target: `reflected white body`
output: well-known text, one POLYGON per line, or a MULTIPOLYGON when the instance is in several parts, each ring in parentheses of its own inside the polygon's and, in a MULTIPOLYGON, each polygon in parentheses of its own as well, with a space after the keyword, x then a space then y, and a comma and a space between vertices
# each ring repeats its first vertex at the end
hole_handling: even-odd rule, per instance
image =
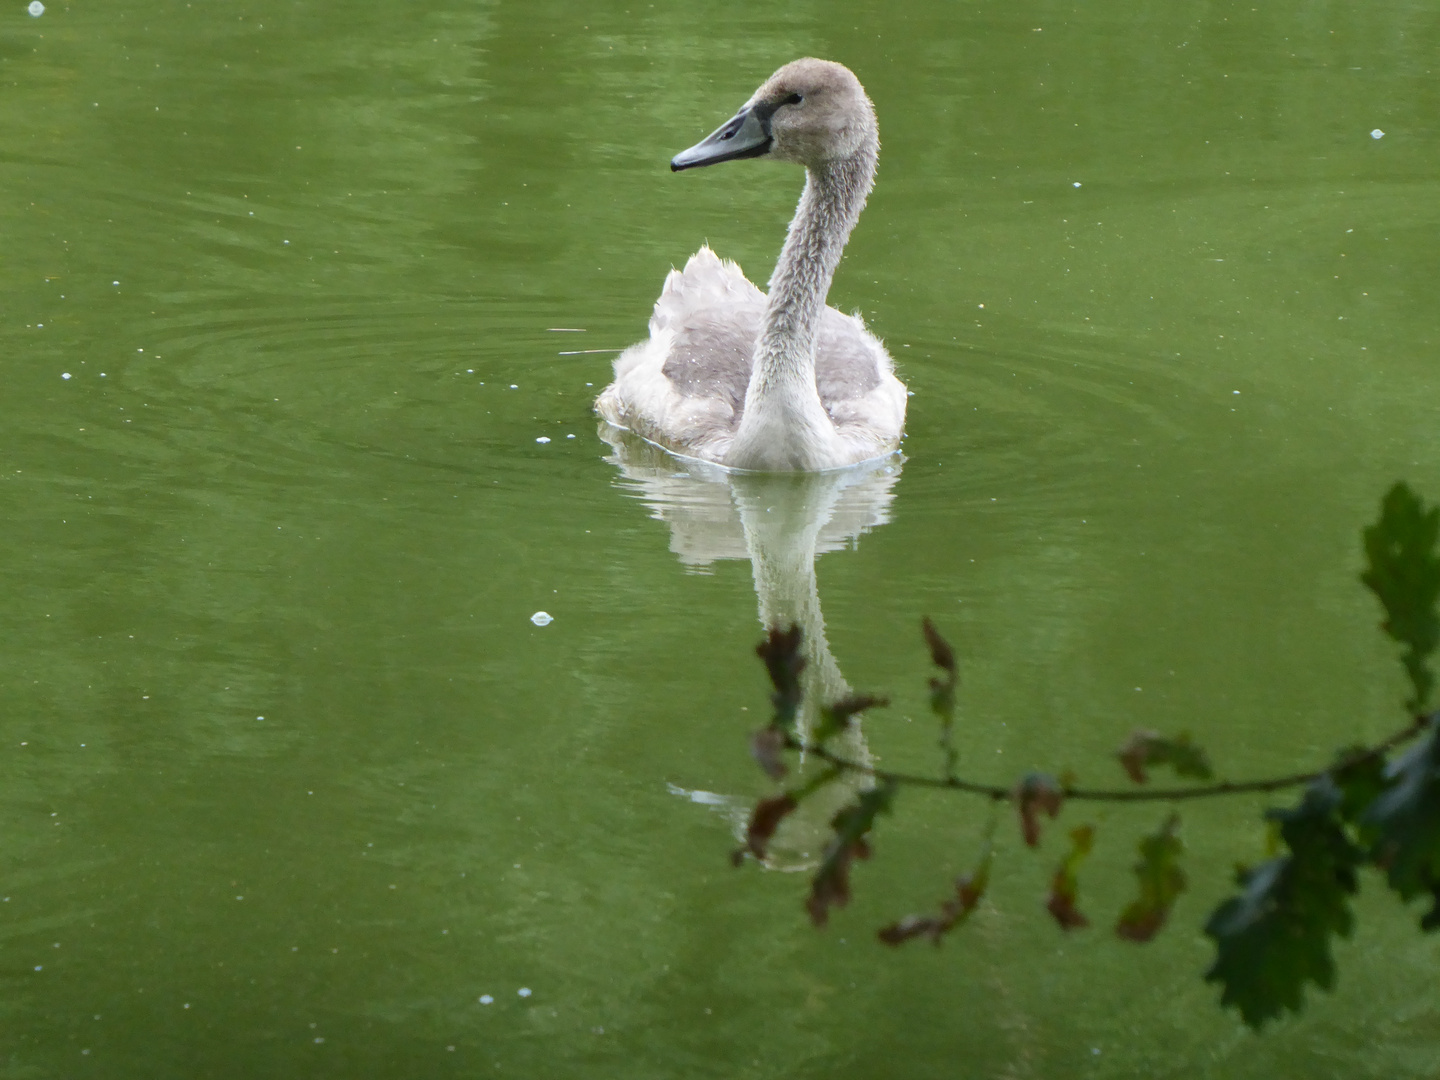
MULTIPOLYGON (((702 571, 721 559, 747 559, 751 564, 760 624, 765 627, 797 625, 802 629, 802 706, 798 720, 801 732, 810 732, 822 707, 852 693, 829 647, 817 585, 815 559, 821 554, 853 546, 863 534, 887 522, 901 468, 900 457, 859 468, 815 474, 750 475, 696 461, 683 463, 607 425, 599 432, 615 452, 607 459, 621 468, 621 486, 644 502, 653 517, 669 525, 671 549, 686 566, 702 571)), ((861 775, 849 775, 824 789, 788 818, 770 847, 766 865, 774 869, 801 870, 813 866, 824 844, 831 815, 871 783, 861 775)), ((674 792, 726 815, 742 844, 753 800, 671 785, 674 792)), ((872 759, 859 722, 831 745, 853 761, 869 765, 872 759)), ((756 665, 756 701, 763 700, 764 676, 756 665)), ((753 713, 756 728, 764 723, 763 713, 753 713)))

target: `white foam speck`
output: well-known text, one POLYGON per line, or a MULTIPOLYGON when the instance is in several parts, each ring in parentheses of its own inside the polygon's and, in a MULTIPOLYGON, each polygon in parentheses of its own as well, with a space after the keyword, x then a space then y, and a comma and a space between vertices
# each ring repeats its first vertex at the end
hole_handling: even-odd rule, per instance
POLYGON ((531 989, 527 987, 522 987, 517 992, 520 997, 528 998, 532 993, 531 989))
POLYGON ((41 0, 32 0, 27 9, 28 13, 33 17, 40 17, 45 12, 45 7, 41 0))
POLYGON ((548 437, 542 436, 541 437, 537 437, 535 441, 539 444, 547 444, 552 440, 548 437))
POLYGON ((479 1003, 483 1005, 488 1005, 494 1002, 494 998, 488 994, 483 994, 478 999, 479 1003))
POLYGON ((543 610, 535 612, 529 619, 535 625, 541 627, 547 626, 553 621, 553 617, 543 610))
POLYGON ((569 439, 575 439, 576 437, 573 433, 571 434, 567 434, 566 438, 569 439))
POLYGON ((1383 138, 1384 134, 1383 130, 1376 128, 1370 132, 1371 138, 1377 140, 1383 138))
POLYGON ((1081 182, 1073 182, 1072 186, 1076 188, 1080 188, 1082 186, 1081 182))

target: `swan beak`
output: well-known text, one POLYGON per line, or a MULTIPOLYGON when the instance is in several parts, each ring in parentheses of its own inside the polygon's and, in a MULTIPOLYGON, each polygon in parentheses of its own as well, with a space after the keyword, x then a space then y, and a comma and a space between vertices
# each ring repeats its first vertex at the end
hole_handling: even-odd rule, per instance
POLYGON ((769 117, 764 110, 751 106, 745 106, 731 119, 704 140, 676 155, 671 162, 672 171, 711 165, 727 161, 761 156, 769 152, 772 142, 769 117))

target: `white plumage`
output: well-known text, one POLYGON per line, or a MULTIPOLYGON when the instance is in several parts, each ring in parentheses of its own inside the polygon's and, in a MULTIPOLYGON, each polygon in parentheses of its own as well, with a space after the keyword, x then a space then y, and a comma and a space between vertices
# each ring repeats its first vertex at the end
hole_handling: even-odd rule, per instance
POLYGON ((626 350, 615 362, 615 379, 596 400, 601 417, 677 454, 735 468, 768 471, 833 469, 877 458, 895 451, 902 433, 907 395, 881 342, 866 330, 861 320, 824 305, 830 281, 871 186, 879 146, 872 108, 855 76, 841 65, 809 59, 788 64, 768 80, 732 121, 671 163, 676 170, 742 157, 769 156, 805 164, 808 180, 766 295, 746 278, 737 265, 703 246, 681 271, 670 272, 650 320, 650 338, 626 350))

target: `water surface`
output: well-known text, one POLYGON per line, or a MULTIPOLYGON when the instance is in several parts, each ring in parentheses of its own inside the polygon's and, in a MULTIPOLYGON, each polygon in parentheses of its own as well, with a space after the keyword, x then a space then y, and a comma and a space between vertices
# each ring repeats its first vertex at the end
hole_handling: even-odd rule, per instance
POLYGON ((1396 477, 1440 498, 1434 364, 1440 240, 1435 14, 1426 6, 951 4, 594 4, 56 3, 35 19, 17 2, 0 17, 0 370, 6 398, 0 437, 0 809, 2 1076, 1097 1077, 1433 1076, 1440 1064, 1435 944, 1369 879, 1336 990, 1257 1039, 1217 1007, 1201 925, 1237 862, 1264 856, 1258 801, 1186 809, 1192 888, 1159 942, 1138 950, 1102 929, 1128 895, 1135 842, 1164 812, 1103 812, 1081 900, 1102 928, 1062 938, 1039 906, 1058 837, 1035 860, 1005 826, 992 901, 941 949, 884 950, 873 929, 941 898, 983 833, 985 807, 908 795, 857 876, 858 898, 820 934, 805 922, 800 875, 728 866, 736 808, 768 789, 745 750, 766 698, 752 650, 762 609, 823 618, 828 678, 898 698, 866 723, 866 751, 894 767, 934 768, 917 620, 931 614, 964 658, 962 767, 1000 783, 1033 766, 1117 781, 1109 755, 1135 725, 1193 732, 1232 777, 1308 766, 1398 725, 1403 685, 1357 579, 1359 530, 1396 477), (809 53, 847 62, 877 102, 884 146, 878 184, 831 293, 884 337, 913 392, 903 464, 868 488, 748 490, 621 453, 598 436, 590 407, 615 351, 640 336, 664 274, 705 240, 764 281, 802 182, 794 170, 753 161, 671 177, 667 158, 716 126, 781 62, 809 53))

